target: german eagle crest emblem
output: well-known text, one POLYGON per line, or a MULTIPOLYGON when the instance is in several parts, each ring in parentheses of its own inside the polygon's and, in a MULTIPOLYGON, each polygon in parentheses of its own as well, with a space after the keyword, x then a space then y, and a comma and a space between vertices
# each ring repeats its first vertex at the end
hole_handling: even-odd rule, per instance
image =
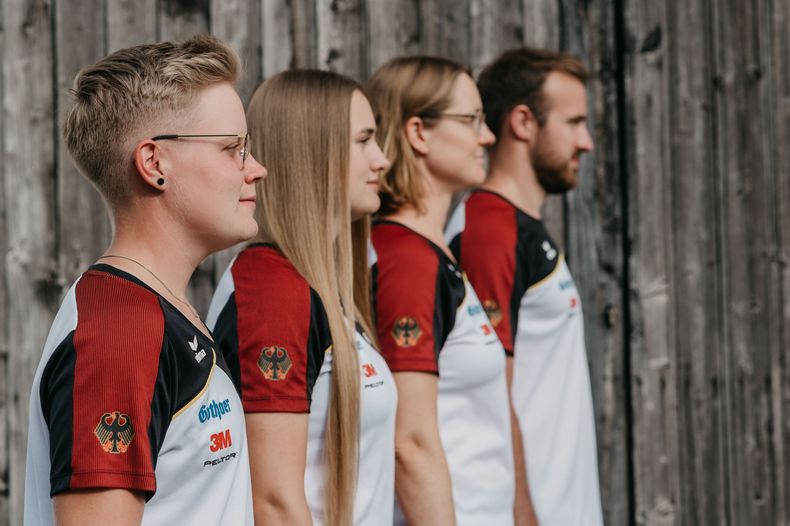
POLYGON ((483 307, 489 319, 494 327, 497 327, 502 320, 503 316, 502 310, 499 305, 494 299, 488 299, 483 302, 483 307))
POLYGON ((264 347, 258 361, 258 366, 267 380, 276 381, 286 380, 285 379, 292 366, 292 362, 285 348, 277 346, 272 346, 268 347, 264 347))
POLYGON ((135 435, 134 429, 132 425, 130 417, 126 414, 118 411, 104 413, 95 429, 94 433, 104 451, 109 453, 116 454, 125 453, 130 445, 135 435))
POLYGON ((392 329, 391 334, 396 343, 400 347, 411 347, 417 344, 418 341, 422 334, 422 330, 414 317, 405 316, 397 319, 394 324, 392 329))

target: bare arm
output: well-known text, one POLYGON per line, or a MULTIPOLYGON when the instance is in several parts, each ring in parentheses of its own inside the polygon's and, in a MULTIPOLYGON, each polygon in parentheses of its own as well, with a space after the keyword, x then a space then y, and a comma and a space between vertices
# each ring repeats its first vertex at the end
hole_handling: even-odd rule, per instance
POLYGON ((246 417, 247 435, 249 447, 255 525, 267 525, 308 526, 313 524, 304 489, 304 478, 306 461, 308 413, 247 413, 246 417))
MULTIPOLYGON (((515 526, 538 526, 538 521, 532 504, 526 471, 526 464, 522 437, 519 423, 511 403, 510 408, 511 424, 513 447, 515 479, 515 497, 514 512, 515 526)), ((506 362, 506 372, 508 388, 508 397, 510 397, 513 373, 513 358, 508 356, 506 362)))
POLYGON ((437 375, 418 372, 395 372, 394 377, 397 385, 399 398, 396 419, 395 447, 396 459, 396 491, 401 508, 410 525, 450 526, 455 525, 455 518, 449 470, 439 435, 437 415, 437 375))
POLYGON ((144 505, 143 493, 124 489, 102 489, 72 490, 56 495, 53 500, 55 521, 58 526, 84 526, 107 523, 111 522, 120 526, 139 526, 142 520, 144 505))

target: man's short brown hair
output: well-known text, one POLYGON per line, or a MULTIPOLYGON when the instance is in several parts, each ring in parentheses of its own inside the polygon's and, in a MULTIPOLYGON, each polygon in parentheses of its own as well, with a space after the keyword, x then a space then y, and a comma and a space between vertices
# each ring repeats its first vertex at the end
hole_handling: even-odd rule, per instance
POLYGON ((544 124, 548 110, 542 89, 548 74, 552 72, 559 72, 567 74, 585 83, 588 77, 587 69, 575 55, 548 50, 525 47, 506 51, 480 73, 478 80, 478 86, 486 115, 487 124, 499 140, 504 121, 513 108, 521 103, 529 107, 540 125, 544 124))
MULTIPOLYGON (((120 50, 81 70, 76 77, 71 92, 76 99, 66 115, 63 131, 66 147, 83 175, 92 182, 111 206, 123 203, 128 197, 127 173, 132 169, 132 153, 136 143, 158 126, 170 125, 188 115, 190 105, 201 89, 222 82, 236 83, 240 70, 240 61, 234 50, 213 36, 201 35, 180 43, 164 42, 136 46, 120 50)), ((171 128, 158 133, 173 133, 171 128)))

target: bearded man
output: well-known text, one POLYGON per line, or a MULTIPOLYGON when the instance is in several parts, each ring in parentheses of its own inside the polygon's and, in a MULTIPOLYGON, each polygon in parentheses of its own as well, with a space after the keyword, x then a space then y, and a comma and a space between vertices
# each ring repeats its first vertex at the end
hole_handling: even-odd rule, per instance
POLYGON ((546 50, 523 48, 505 52, 481 72, 478 82, 488 125, 498 139, 489 149, 488 180, 458 207, 447 226, 447 240, 480 298, 506 350, 512 409, 516 475, 516 523, 561 526, 603 525, 599 489, 595 425, 579 295, 560 248, 551 239, 540 217, 547 194, 564 194, 576 185, 581 155, 594 149, 587 125, 586 82, 588 73, 577 57, 546 50))

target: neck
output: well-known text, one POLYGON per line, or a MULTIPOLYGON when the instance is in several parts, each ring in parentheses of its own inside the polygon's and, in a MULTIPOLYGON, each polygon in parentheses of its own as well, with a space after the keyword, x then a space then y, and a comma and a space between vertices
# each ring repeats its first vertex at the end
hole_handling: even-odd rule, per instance
POLYGON ((514 146, 503 143, 489 153, 489 170, 488 177, 482 188, 501 194, 523 211, 536 218, 541 218, 541 210, 545 202, 547 194, 538 181, 527 150, 526 146, 520 143, 514 146))
POLYGON ((112 242, 103 256, 123 256, 124 258, 107 258, 103 261, 132 274, 165 296, 173 295, 179 300, 186 300, 186 291, 191 275, 207 254, 200 253, 193 247, 194 243, 175 232, 171 225, 164 225, 150 216, 145 219, 117 214, 115 223, 116 227, 112 242))
POLYGON ((452 193, 434 188, 429 188, 421 202, 422 210, 409 206, 383 217, 383 219, 396 221, 401 223, 427 238, 449 254, 449 250, 444 240, 444 228, 452 198, 452 193))

